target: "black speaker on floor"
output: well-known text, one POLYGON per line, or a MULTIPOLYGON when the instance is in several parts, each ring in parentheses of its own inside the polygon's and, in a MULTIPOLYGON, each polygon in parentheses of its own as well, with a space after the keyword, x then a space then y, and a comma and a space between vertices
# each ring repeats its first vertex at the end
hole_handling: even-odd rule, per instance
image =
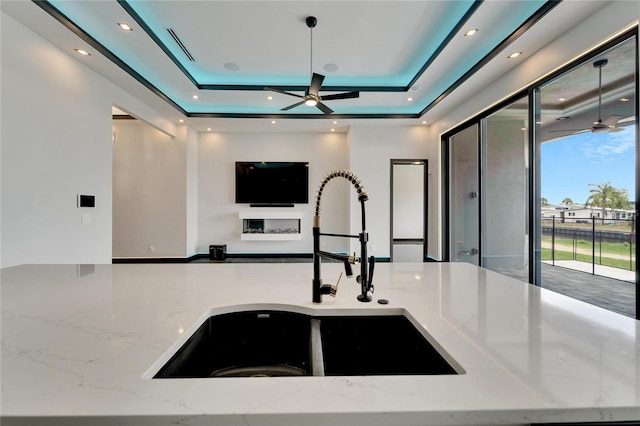
POLYGON ((209 248, 209 260, 222 261, 226 260, 226 257, 227 245, 225 244, 221 245, 210 245, 209 248))

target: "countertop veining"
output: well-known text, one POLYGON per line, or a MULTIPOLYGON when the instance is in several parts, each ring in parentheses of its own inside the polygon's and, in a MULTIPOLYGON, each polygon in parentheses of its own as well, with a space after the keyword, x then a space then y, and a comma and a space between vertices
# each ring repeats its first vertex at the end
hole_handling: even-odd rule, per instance
MULTIPOLYGON (((376 264, 374 300, 388 298, 389 305, 358 302, 359 285, 353 280, 343 280, 336 298, 325 297, 322 304, 311 303, 312 264, 199 264, 27 265, 2 269, 1 336, 2 424, 147 424, 302 425, 349 424, 353 425, 520 424, 559 422, 640 420, 640 322, 465 263, 387 264, 376 264), (205 312, 244 309, 347 310, 354 313, 372 309, 404 309, 421 324, 432 339, 464 369, 464 374, 453 376, 389 376, 192 379, 149 379, 149 372, 160 358, 170 356, 169 349, 199 325, 205 312)), ((323 278, 326 283, 341 273, 342 264, 323 264, 323 278)))

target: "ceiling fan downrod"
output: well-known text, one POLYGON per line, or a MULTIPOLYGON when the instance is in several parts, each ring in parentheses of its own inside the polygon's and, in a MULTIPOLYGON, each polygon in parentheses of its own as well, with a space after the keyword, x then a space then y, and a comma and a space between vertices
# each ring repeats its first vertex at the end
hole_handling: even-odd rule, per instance
POLYGON ((307 26, 310 30, 310 76, 314 75, 313 74, 313 29, 317 24, 317 18, 313 16, 308 16, 306 19, 306 24, 307 26))
POLYGON ((602 94, 602 68, 608 64, 608 59, 601 59, 594 62, 593 66, 599 69, 599 81, 598 110, 598 121, 594 122, 594 125, 602 124, 601 114, 602 94))

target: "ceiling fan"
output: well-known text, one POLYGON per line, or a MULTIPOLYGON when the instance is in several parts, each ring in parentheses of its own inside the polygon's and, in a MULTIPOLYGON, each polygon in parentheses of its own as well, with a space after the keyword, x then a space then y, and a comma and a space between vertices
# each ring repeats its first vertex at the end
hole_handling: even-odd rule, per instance
POLYGON ((602 94, 602 68, 608 64, 608 59, 600 59, 593 63, 593 68, 598 68, 599 72, 598 95, 598 120, 594 122, 590 128, 576 129, 552 130, 549 132, 572 132, 576 134, 588 132, 594 133, 613 132, 624 130, 616 125, 623 116, 617 115, 612 115, 603 121, 601 116, 602 94))
POLYGON ((309 106, 315 106, 325 114, 330 114, 334 112, 321 101, 344 99, 355 98, 359 98, 359 91, 354 91, 322 96, 318 95, 320 90, 325 76, 313 72, 312 54, 313 50, 313 29, 317 24, 317 18, 312 16, 306 17, 306 25, 311 29, 311 41, 310 66, 312 74, 310 85, 305 92, 304 96, 270 87, 265 87, 265 90, 273 91, 279 93, 300 98, 303 100, 281 109, 281 111, 287 111, 301 105, 305 104, 309 106))

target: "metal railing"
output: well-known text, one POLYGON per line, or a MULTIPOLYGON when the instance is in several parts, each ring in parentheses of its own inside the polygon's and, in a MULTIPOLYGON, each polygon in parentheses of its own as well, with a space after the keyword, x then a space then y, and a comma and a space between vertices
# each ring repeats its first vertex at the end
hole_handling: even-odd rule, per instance
POLYGON ((571 260, 591 263, 591 273, 596 276, 596 265, 602 265, 632 271, 636 270, 635 246, 636 236, 636 215, 626 219, 591 217, 558 217, 554 216, 541 218, 543 260, 550 261, 554 265, 561 260, 571 260))

